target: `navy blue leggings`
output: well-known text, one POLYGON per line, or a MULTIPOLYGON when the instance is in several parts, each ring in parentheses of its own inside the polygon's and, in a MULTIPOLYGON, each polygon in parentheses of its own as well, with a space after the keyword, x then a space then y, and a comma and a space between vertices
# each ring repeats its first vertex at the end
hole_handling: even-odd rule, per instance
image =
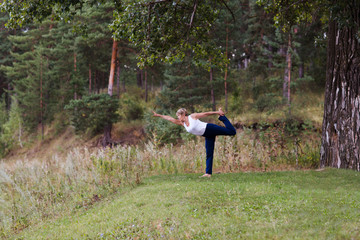
POLYGON ((221 121, 225 124, 225 127, 219 126, 215 124, 209 123, 207 124, 206 129, 203 135, 205 137, 206 159, 206 173, 211 174, 212 174, 213 156, 216 136, 221 135, 232 135, 230 136, 236 135, 236 131, 235 129, 228 119, 224 116, 220 116, 219 119, 221 121))

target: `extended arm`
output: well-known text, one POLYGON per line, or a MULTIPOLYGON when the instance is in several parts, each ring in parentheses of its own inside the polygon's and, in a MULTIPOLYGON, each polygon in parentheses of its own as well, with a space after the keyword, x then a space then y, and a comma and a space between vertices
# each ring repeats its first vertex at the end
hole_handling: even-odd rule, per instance
POLYGON ((224 113, 220 107, 219 111, 214 111, 199 113, 195 113, 191 114, 191 117, 194 119, 199 119, 207 116, 214 115, 224 115, 224 113))
POLYGON ((181 126, 183 125, 180 120, 174 118, 170 116, 164 115, 159 114, 154 111, 153 110, 154 117, 159 117, 169 121, 173 123, 181 126))

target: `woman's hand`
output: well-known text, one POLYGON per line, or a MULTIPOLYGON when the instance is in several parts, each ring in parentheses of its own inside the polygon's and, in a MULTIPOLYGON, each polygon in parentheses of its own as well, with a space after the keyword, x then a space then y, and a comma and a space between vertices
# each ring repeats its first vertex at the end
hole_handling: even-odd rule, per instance
POLYGON ((221 116, 224 116, 225 114, 222 109, 223 108, 219 108, 218 114, 221 116))
POLYGON ((151 111, 153 112, 153 117, 160 117, 161 115, 156 113, 155 111, 151 111))

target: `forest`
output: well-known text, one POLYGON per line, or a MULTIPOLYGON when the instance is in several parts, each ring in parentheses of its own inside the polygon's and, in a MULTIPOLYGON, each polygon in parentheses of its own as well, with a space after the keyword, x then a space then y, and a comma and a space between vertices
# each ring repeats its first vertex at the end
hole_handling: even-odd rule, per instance
MULTIPOLYGON (((360 170, 360 51, 359 47, 360 1, 311 0, 307 1, 285 0, 154 0, 116 0, 112 1, 92 0, 69 0, 19 1, 0 0, 0 7, 0 188, 0 202, 5 202, 0 212, 0 236, 8 237, 27 228, 37 221, 70 214, 77 208, 85 209, 117 192, 120 186, 131 186, 142 183, 146 177, 162 174, 179 174, 203 172, 205 163, 203 140, 199 137, 186 133, 182 127, 154 117, 152 111, 175 117, 178 108, 185 108, 191 113, 224 110, 238 132, 235 137, 219 137, 214 158, 214 168, 220 172, 232 172, 324 169, 328 167, 360 170)), ((216 123, 210 116, 206 121, 216 123)))
MULTIPOLYGON (((208 39, 196 39, 193 50, 184 50, 183 53, 172 52, 171 60, 165 61, 146 56, 140 45, 123 38, 116 41, 112 41, 113 33, 110 27, 113 23, 114 3, 100 3, 96 6, 87 6, 67 20, 57 21, 47 18, 40 22, 28 24, 16 29, 3 28, 1 32, 2 45, 1 88, 1 152, 3 156, 14 148, 23 146, 24 136, 30 133, 35 133, 44 139, 44 127, 56 123, 59 132, 71 123, 77 131, 91 131, 96 134, 104 130, 105 126, 124 119, 131 120, 142 118, 146 108, 155 108, 162 112, 170 113, 185 105, 191 112, 217 108, 220 104, 226 111, 239 114, 253 110, 270 112, 287 104, 291 113, 291 92, 313 90, 320 92, 324 91, 326 54, 326 28, 319 17, 307 24, 292 26, 290 32, 285 32, 274 25, 274 16, 254 1, 246 1, 240 4, 234 0, 226 5, 232 10, 220 9, 212 29, 208 31, 208 39), (127 111, 119 111, 120 104, 127 105, 127 111), (136 89, 134 94, 128 89, 136 89), (88 103, 95 104, 87 108, 88 103), (110 104, 111 99, 117 99, 110 104)), ((6 24, 9 19, 6 13, 2 13, 2 26, 6 24)), ((111 144, 111 136, 107 132, 108 137, 103 145, 111 144)))

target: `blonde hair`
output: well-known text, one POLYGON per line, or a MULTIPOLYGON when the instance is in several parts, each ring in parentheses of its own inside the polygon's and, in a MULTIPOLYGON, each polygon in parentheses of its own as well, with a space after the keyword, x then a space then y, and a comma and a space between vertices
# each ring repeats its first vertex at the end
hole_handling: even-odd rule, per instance
POLYGON ((181 108, 177 110, 176 114, 177 116, 180 115, 186 115, 184 116, 188 115, 187 110, 185 108, 181 108))

